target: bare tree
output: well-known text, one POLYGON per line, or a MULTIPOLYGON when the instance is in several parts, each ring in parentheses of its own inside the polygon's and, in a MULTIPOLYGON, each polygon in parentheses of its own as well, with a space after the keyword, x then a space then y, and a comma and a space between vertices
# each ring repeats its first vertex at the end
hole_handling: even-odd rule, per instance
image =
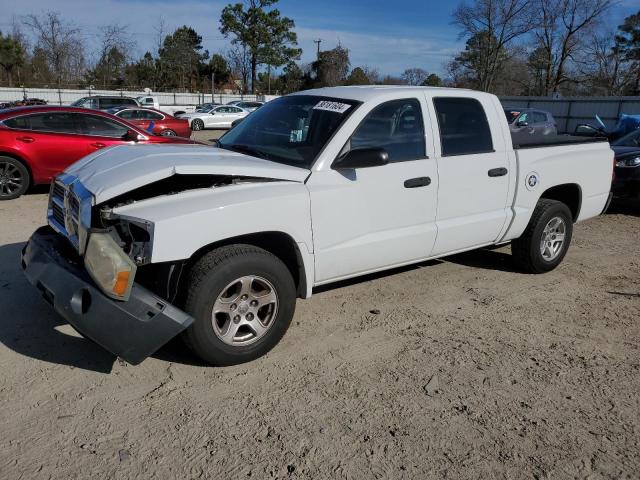
POLYGON ((401 75, 402 80, 407 84, 414 86, 421 85, 425 81, 429 74, 427 71, 421 68, 409 68, 404 71, 401 75))
POLYGON ((479 56, 476 67, 475 77, 479 88, 485 91, 490 91, 497 74, 506 58, 507 47, 517 38, 529 32, 533 24, 530 10, 533 0, 474 0, 471 4, 464 3, 460 4, 453 13, 453 23, 462 29, 460 37, 468 37, 483 40, 481 46, 478 50, 479 56))
POLYGON ((58 13, 50 11, 40 16, 34 15, 27 15, 24 20, 25 24, 32 29, 36 37, 35 46, 45 57, 58 87, 62 85, 63 81, 77 80, 83 72, 85 65, 85 60, 81 37, 79 29, 63 21, 58 13))
POLYGON ((239 90, 243 93, 248 93, 249 81, 252 69, 251 56, 247 48, 241 45, 232 45, 230 49, 226 52, 225 58, 229 66, 233 78, 239 90))
POLYGON ((117 24, 104 25, 100 27, 100 45, 97 53, 97 57, 90 75, 102 83, 103 88, 109 87, 112 83, 116 83, 124 81, 125 68, 127 63, 132 59, 130 52, 134 49, 135 43, 128 31, 128 27, 117 24))
POLYGON ((600 18, 613 4, 613 0, 535 0, 536 26, 534 35, 536 39, 540 53, 538 60, 544 70, 543 89, 546 95, 557 92, 562 85, 571 80, 569 72, 571 62, 582 45, 582 41, 586 34, 594 28, 600 18))

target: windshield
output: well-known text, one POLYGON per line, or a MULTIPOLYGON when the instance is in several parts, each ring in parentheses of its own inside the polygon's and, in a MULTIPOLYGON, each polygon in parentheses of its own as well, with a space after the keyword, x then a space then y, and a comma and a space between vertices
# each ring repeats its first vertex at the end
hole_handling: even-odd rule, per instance
POLYGON ((504 111, 506 116, 507 122, 510 124, 518 117, 521 112, 522 111, 505 109, 504 111))
POLYGON ((624 136, 616 141, 611 144, 617 146, 640 147, 640 128, 624 136))
POLYGON ((346 118, 361 104, 352 100, 338 99, 307 95, 292 95, 270 101, 248 116, 219 140, 219 147, 237 151, 276 162, 309 169, 322 149, 346 118))

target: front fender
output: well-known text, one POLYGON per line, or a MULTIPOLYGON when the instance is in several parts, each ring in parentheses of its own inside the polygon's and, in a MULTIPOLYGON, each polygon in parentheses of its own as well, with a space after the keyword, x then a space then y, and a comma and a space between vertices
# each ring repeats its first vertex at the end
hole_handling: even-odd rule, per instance
POLYGON ((187 191, 177 194, 158 197, 115 208, 114 214, 153 222, 153 232, 151 263, 167 262, 187 259, 203 247, 229 238, 263 232, 281 232, 290 236, 300 247, 306 272, 313 272, 313 262, 309 260, 313 252, 309 192, 303 183, 283 181, 241 183, 222 187, 187 191))

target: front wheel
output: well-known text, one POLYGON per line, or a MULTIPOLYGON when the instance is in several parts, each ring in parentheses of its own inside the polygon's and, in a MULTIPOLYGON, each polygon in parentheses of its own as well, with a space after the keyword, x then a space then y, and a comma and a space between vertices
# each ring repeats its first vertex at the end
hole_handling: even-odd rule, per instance
POLYGON ((286 265, 278 258, 265 250, 249 245, 232 245, 219 248, 206 255, 194 265, 188 278, 185 310, 193 316, 195 321, 186 331, 184 335, 187 345, 200 357, 209 364, 220 366, 239 364, 258 358, 273 348, 287 331, 295 310, 296 292, 294 281, 286 265))
POLYGON ((4 156, 0 156, 0 200, 9 200, 17 198, 26 192, 29 186, 30 182, 29 170, 19 161, 13 158, 4 156))
POLYGON ((571 241, 573 224, 571 212, 565 203, 547 199, 541 199, 535 209, 529 223, 522 236, 512 242, 512 254, 517 265, 525 271, 531 273, 544 273, 554 269, 561 263, 568 250, 571 241))
POLYGON ((191 125, 192 130, 195 131, 199 131, 204 129, 204 122, 200 119, 194 119, 191 125))

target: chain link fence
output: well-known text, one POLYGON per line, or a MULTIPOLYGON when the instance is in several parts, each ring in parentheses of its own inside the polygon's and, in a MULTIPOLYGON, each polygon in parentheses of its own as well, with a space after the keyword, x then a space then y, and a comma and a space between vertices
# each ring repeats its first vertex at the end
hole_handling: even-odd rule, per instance
POLYGON ((41 99, 52 105, 68 105, 83 97, 103 95, 111 96, 136 97, 146 95, 157 97, 160 105, 198 105, 209 102, 213 102, 225 104, 235 100, 262 100, 263 96, 255 95, 243 95, 220 93, 207 93, 150 92, 129 90, 61 89, 29 88, 11 88, 1 87, 0 92, 0 103, 5 102, 21 101, 26 98, 36 98, 41 99))

